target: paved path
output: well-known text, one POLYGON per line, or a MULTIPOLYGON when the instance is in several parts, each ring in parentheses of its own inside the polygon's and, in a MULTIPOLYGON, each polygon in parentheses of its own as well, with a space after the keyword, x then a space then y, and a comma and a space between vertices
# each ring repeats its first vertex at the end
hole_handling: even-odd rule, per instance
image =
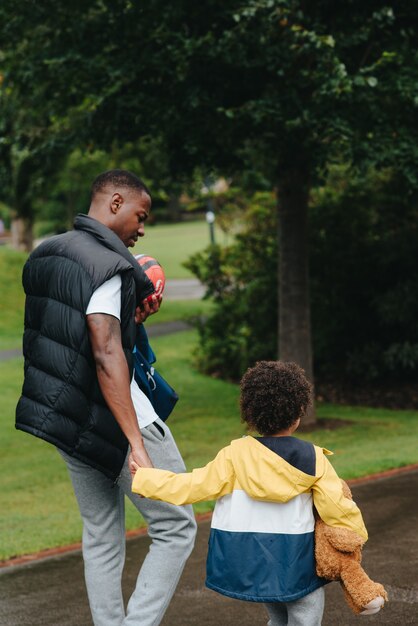
POLYGON ((20 357, 22 354, 22 350, 23 349, 20 348, 16 349, 4 350, 0 351, 0 361, 6 361, 15 358, 20 357))
MULTIPOLYGON (((418 469, 358 485, 352 488, 355 499, 362 510, 371 537, 364 552, 363 563, 369 575, 386 585, 391 600, 377 616, 355 617, 345 604, 338 584, 332 583, 326 587, 326 607, 323 626, 355 626, 373 624, 384 626, 418 626, 418 469)), ((10 567, 0 570, 0 625, 7 626, 92 626, 84 587, 82 560, 79 551, 27 565, 10 567)), ((187 564, 178 588, 161 626, 265 626, 267 621, 262 605, 229 599, 204 588, 204 573, 209 521, 200 522, 196 546, 187 564)), ((128 540, 126 563, 123 588, 127 598, 132 591, 137 571, 150 544, 146 536, 128 540)))
MULTIPOLYGON (((192 327, 190 324, 184 321, 178 320, 175 321, 167 322, 151 325, 147 327, 147 335, 151 338, 188 330, 192 327)), ((0 351, 0 361, 5 361, 22 356, 22 352, 21 348, 16 349, 4 350, 0 351)))
POLYGON ((205 293, 206 289, 200 282, 198 279, 171 279, 166 281, 164 292, 164 299, 169 300, 184 300, 201 299, 205 293))
MULTIPOLYGON (((189 323, 179 320, 169 322, 165 322, 148 326, 147 329, 147 333, 150 338, 156 337, 183 331, 190 330, 191 326, 189 323)), ((21 347, 17 349, 13 349, 0 351, 0 361, 5 361, 22 356, 22 352, 21 347)))

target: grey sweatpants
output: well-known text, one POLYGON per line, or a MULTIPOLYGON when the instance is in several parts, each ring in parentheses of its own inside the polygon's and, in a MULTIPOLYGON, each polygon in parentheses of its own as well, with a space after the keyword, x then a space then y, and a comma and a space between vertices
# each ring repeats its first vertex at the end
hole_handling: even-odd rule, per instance
MULTIPOLYGON (((83 521, 83 553, 86 584, 94 626, 157 626, 161 621, 174 592, 186 561, 193 547, 196 531, 196 523, 191 506, 176 506, 143 498, 131 492, 132 479, 126 461, 116 485, 102 473, 60 451, 67 464, 83 521), (124 499, 126 494, 148 523, 148 533, 152 541, 147 555, 140 569, 135 589, 129 601, 126 616, 122 596, 121 579, 125 556, 125 522, 124 499)), ((178 472, 185 471, 185 466, 169 429, 160 419, 141 430, 147 451, 155 467, 178 472)))
POLYGON ((269 614, 270 619, 267 626, 321 626, 324 607, 324 587, 320 587, 313 592, 293 602, 273 603, 265 605, 269 614))

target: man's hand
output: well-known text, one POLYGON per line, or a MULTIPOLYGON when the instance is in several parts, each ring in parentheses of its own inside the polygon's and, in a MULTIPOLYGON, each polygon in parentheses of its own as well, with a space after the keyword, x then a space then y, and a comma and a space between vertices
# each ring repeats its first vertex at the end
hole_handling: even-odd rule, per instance
POLYGON ((143 323, 147 318, 150 315, 157 313, 160 307, 162 300, 162 296, 160 295, 152 294, 145 299, 136 309, 135 314, 135 320, 136 324, 143 323))
POLYGON ((138 469, 141 467, 149 468, 153 468, 153 465, 144 447, 135 449, 131 451, 128 458, 128 464, 130 472, 133 478, 138 469))

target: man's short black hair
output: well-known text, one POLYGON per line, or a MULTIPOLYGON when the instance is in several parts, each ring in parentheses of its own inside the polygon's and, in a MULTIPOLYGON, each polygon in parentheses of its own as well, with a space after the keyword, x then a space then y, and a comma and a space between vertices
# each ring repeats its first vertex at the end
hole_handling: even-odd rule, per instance
POLYGON ((305 414, 312 401, 312 385, 306 378, 304 370, 295 363, 278 361, 260 361, 253 367, 248 369, 242 378, 240 403, 242 420, 262 435, 267 436, 286 430, 305 414))
POLYGON ((105 190, 108 186, 115 187, 125 187, 142 193, 143 191, 151 197, 150 191, 142 181, 134 174, 126 170, 114 169, 105 172, 97 176, 92 185, 91 190, 91 199, 93 199, 97 193, 105 190))

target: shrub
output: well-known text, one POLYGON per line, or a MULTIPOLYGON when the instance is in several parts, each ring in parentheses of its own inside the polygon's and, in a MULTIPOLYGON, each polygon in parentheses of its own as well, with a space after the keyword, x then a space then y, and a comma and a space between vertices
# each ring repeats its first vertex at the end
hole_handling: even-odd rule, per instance
POLYGON ((277 346, 277 230, 274 207, 275 201, 273 194, 260 192, 252 198, 243 215, 239 232, 235 235, 233 243, 226 247, 212 246, 191 258, 186 265, 207 287, 206 298, 211 298, 215 305, 212 313, 204 323, 199 324, 200 343, 195 356, 200 370, 231 380, 238 380, 244 371, 257 360, 275 358, 277 346))
POLYGON ((311 240, 311 284, 313 337, 316 372, 322 375, 347 375, 352 378, 368 380, 403 377, 418 377, 418 362, 415 349, 418 342, 418 282, 416 269, 418 265, 418 213, 417 198, 392 171, 370 172, 364 177, 355 177, 346 168, 334 171, 328 186, 314 194, 310 218, 311 240))

